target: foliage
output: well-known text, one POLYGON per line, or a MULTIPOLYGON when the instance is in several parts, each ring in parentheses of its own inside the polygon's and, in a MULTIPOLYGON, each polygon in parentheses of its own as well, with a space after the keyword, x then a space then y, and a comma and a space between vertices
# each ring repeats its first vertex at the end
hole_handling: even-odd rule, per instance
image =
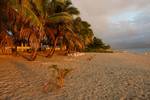
POLYGON ((91 43, 93 38, 94 34, 91 28, 91 26, 88 22, 84 21, 79 17, 77 17, 74 21, 74 31, 79 34, 79 35, 85 46, 91 43))
MULTIPOLYGON (((83 50, 86 46, 92 43, 93 37, 94 35, 91 26, 88 22, 82 20, 79 16, 80 12, 77 8, 73 6, 71 0, 0 0, 0 8, 1 6, 0 13, 1 13, 0 20, 0 32, 2 40, 0 40, 1 47, 7 47, 2 42, 2 41, 6 41, 7 42, 7 46, 10 46, 17 52, 17 47, 20 43, 21 42, 26 43, 32 48, 32 52, 30 56, 31 57, 26 57, 26 56, 22 54, 23 57, 29 60, 33 60, 36 58, 39 48, 43 48, 41 46, 42 41, 49 41, 45 43, 48 43, 49 47, 53 48, 45 54, 43 54, 47 57, 48 57, 53 55, 55 51, 55 48, 61 44, 66 47, 66 52, 69 53, 70 51, 74 51, 78 50, 79 51, 83 50), (6 39, 5 36, 9 36, 9 39, 6 39), (12 32, 11 37, 9 33, 9 32, 12 32)), ((103 46, 103 48, 108 48, 105 46, 103 46)))
POLYGON ((87 49, 86 47, 85 51, 92 52, 105 52, 103 53, 107 52, 111 52, 109 53, 114 52, 110 49, 112 48, 108 45, 105 44, 105 42, 104 44, 102 40, 96 37, 94 37, 93 40, 93 42, 87 46, 87 49))
POLYGON ((109 49, 111 48, 109 47, 111 46, 104 44, 102 40, 96 37, 94 37, 93 40, 93 42, 87 47, 96 48, 109 49))

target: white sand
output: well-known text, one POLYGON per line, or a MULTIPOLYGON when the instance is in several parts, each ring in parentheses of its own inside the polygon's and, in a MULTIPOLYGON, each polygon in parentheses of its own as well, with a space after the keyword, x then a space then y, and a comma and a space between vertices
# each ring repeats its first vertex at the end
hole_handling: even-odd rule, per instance
POLYGON ((141 55, 125 53, 102 54, 90 53, 92 54, 87 54, 77 57, 70 57, 56 56, 50 59, 39 57, 34 62, 29 62, 19 57, 4 56, 0 56, 0 100, 150 100, 150 55, 141 55), (50 78, 49 73, 48 66, 52 65, 55 64, 62 68, 73 68, 73 71, 69 73, 69 74, 65 79, 65 86, 61 89, 46 93, 43 92, 43 84, 50 78))

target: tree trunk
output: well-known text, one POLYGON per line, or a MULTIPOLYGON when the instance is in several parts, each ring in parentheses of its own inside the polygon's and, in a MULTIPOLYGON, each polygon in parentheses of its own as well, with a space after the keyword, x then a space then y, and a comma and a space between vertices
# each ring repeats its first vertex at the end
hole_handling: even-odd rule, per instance
POLYGON ((57 36, 54 42, 52 50, 49 52, 48 53, 46 56, 47 57, 52 57, 55 51, 56 45, 57 47, 58 38, 57 36))

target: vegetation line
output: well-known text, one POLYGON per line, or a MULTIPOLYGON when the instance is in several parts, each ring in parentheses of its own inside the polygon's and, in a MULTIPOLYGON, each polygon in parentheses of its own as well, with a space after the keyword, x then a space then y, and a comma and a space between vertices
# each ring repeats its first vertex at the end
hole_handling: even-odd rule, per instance
POLYGON ((0 14, 1 12, 0 21, 0 54, 12 54, 18 52, 17 47, 22 45, 23 46, 27 46, 31 48, 31 49, 24 50, 22 51, 26 51, 27 55, 22 56, 30 61, 35 60, 36 56, 40 50, 44 52, 46 57, 50 57, 54 54, 56 46, 57 47, 61 48, 61 51, 68 53, 69 53, 73 51, 92 51, 93 48, 100 49, 102 48, 104 50, 108 49, 111 47, 109 45, 105 45, 100 39, 96 38, 94 38, 94 34, 91 28, 91 26, 87 21, 83 21, 79 16, 80 12, 77 8, 73 6, 71 0, 37 0, 0 0, 0 14), (47 50, 47 48, 52 48, 51 50, 47 50), (8 51, 8 47, 10 48, 8 51))

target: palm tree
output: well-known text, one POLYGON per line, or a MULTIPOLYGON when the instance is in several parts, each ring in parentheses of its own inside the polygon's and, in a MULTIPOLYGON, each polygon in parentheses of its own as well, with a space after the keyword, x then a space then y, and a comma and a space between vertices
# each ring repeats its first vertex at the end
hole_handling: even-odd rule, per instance
POLYGON ((80 38, 83 42, 85 46, 86 46, 91 43, 92 43, 94 34, 93 33, 92 29, 90 28, 91 26, 88 22, 84 21, 81 21, 83 20, 79 17, 77 17, 74 21, 74 31, 79 34, 80 38))
POLYGON ((4 51, 6 51, 6 47, 11 47, 12 49, 13 45, 13 41, 11 36, 7 33, 5 32, 7 31, 2 31, 0 34, 0 48, 3 54, 8 54, 4 51))
MULTIPOLYGON (((16 41, 20 40, 22 38, 26 38, 28 39, 33 50, 34 51, 29 60, 34 60, 36 56, 37 52, 38 47, 39 49, 40 40, 43 38, 44 34, 44 20, 43 20, 46 14, 45 13, 41 13, 43 12, 45 8, 42 6, 41 5, 41 4, 45 5, 43 4, 47 1, 45 0, 25 0, 8 0, 10 1, 5 0, 1 0, 0 3, 1 9, 0 11, 2 15, 2 17, 0 17, 0 34, 3 30, 4 32, 2 33, 8 34, 8 31, 11 31, 12 33, 12 38, 14 39, 14 43, 16 44, 15 40, 16 41), (24 36, 26 37, 23 37, 24 36)), ((2 35, 0 36, 4 36, 6 35, 2 35)))
POLYGON ((33 51, 30 57, 23 56, 29 60, 34 60, 36 57, 38 48, 40 48, 40 43, 46 35, 47 37, 51 39, 53 48, 45 55, 48 56, 52 56, 54 52, 59 40, 63 40, 62 42, 66 45, 68 50, 71 49, 78 48, 76 47, 82 48, 83 46, 82 42, 80 39, 81 36, 74 31, 74 16, 79 15, 79 10, 78 12, 77 8, 73 7, 71 1, 69 0, 18 0, 8 0, 10 1, 5 0, 1 0, 0 3, 1 8, 0 11, 3 16, 0 16, 0 34, 3 30, 4 32, 2 33, 8 34, 8 31, 12 32, 11 40, 13 40, 13 45, 17 46, 17 41, 27 40, 33 51))
POLYGON ((42 39, 42 36, 44 32, 43 31, 43 27, 42 20, 41 22, 38 16, 37 16, 35 11, 33 9, 31 3, 31 1, 27 0, 22 1, 20 0, 9 0, 8 13, 8 17, 10 28, 13 34, 13 36, 16 42, 19 38, 19 40, 23 37, 25 40, 25 38, 29 38, 28 39, 30 43, 31 48, 33 49, 33 54, 32 52, 31 57, 27 57, 23 56, 26 58, 28 58, 28 60, 33 60, 35 59, 37 54, 37 49, 40 47, 38 46, 40 43, 40 39, 42 39), (28 35, 23 35, 26 34, 28 35), (27 36, 25 37, 22 36, 27 36), (27 30, 29 31, 26 31, 27 30))
MULTIPOLYGON (((78 35, 73 31, 73 20, 74 20, 74 16, 79 15, 81 13, 78 11, 78 9, 72 6, 72 4, 70 0, 63 0, 61 2, 59 0, 52 0, 52 2, 51 2, 51 7, 52 9, 51 9, 51 13, 54 13, 55 15, 61 15, 61 14, 65 14, 66 15, 65 17, 61 18, 60 19, 57 19, 57 21, 55 21, 56 22, 55 25, 56 26, 55 29, 57 29, 57 32, 56 32, 58 34, 57 37, 55 38, 55 41, 54 43, 56 47, 57 42, 59 40, 59 38, 62 39, 63 44, 66 45, 67 49, 67 51, 70 50, 69 48, 71 48, 72 47, 72 49, 74 48, 75 49, 75 47, 80 47, 80 48, 84 46, 81 46, 82 43, 81 43, 81 41, 79 42, 79 38, 78 35), (74 42, 73 44, 72 41, 76 41, 77 43, 74 42), (73 40, 73 39, 76 39, 76 40, 73 40), (75 46, 74 43, 76 44, 75 46), (69 39, 67 40, 67 39, 69 39), (78 43, 78 45, 77 44, 78 43), (63 39, 62 39, 63 38, 63 39), (78 41, 78 42, 77 41, 78 41), (74 46, 73 46, 74 45, 74 46), (79 45, 80 45, 80 46, 79 45)), ((50 17, 50 19, 54 17, 50 17)), ((54 51, 54 49, 52 49, 54 51)), ((53 54, 53 53, 52 54, 53 54)), ((49 54, 48 55, 49 55, 49 54)))
POLYGON ((47 22, 46 26, 47 24, 47 37, 48 35, 51 39, 53 44, 53 48, 46 54, 47 58, 48 56, 52 56, 54 52, 58 42, 61 38, 64 38, 64 35, 67 33, 65 32, 70 32, 70 34, 74 34, 74 32, 72 30, 73 15, 75 14, 79 14, 79 12, 74 6, 75 10, 74 13, 73 10, 74 9, 70 9, 71 1, 67 0, 61 0, 63 1, 57 0, 52 0, 49 5, 50 7, 49 12, 50 12, 48 16, 47 22), (70 10, 68 9, 72 10, 73 11, 68 12, 70 10))
MULTIPOLYGON (((72 18, 68 13, 62 12, 57 13, 55 12, 58 7, 58 5, 56 8, 54 12, 55 13, 47 13, 54 8, 48 6, 52 3, 53 4, 55 0, 51 1, 53 2, 49 2, 49 0, 27 0, 22 1, 20 0, 10 0, 6 3, 1 1, 1 5, 3 3, 9 6, 6 7, 8 7, 6 11, 8 22, 8 24, 6 24, 8 28, 5 30, 7 31, 9 30, 12 32, 13 38, 16 41, 23 39, 27 39, 29 43, 33 50, 33 52, 31 55, 31 57, 24 57, 27 58, 29 60, 34 60, 36 57, 40 42, 44 36, 45 34, 45 32, 49 32, 51 38, 54 37, 53 40, 54 40, 53 47, 54 48, 55 48, 59 37, 60 37, 62 33, 60 30, 62 30, 62 27, 66 26, 67 24, 71 22, 72 18), (50 29, 50 28, 46 26, 47 22, 52 25, 55 26, 55 31, 60 35, 55 36, 54 34, 56 33, 52 33, 46 29, 50 29), (63 23, 64 25, 61 24, 63 23)), ((64 4, 62 3, 56 2, 59 4, 57 5, 64 4)), ((54 49, 52 49, 52 54, 54 51, 54 49)), ((6 33, 8 32, 4 32, 6 33)))
POLYGON ((12 38, 9 34, 8 29, 9 28, 8 25, 7 14, 8 16, 7 12, 8 8, 7 10, 8 6, 8 1, 6 0, 1 0, 0 3, 0 9, 1 7, 0 12, 1 13, 0 20, 0 46, 3 54, 5 52, 5 48, 8 46, 11 46, 12 48, 13 44, 12 38))

